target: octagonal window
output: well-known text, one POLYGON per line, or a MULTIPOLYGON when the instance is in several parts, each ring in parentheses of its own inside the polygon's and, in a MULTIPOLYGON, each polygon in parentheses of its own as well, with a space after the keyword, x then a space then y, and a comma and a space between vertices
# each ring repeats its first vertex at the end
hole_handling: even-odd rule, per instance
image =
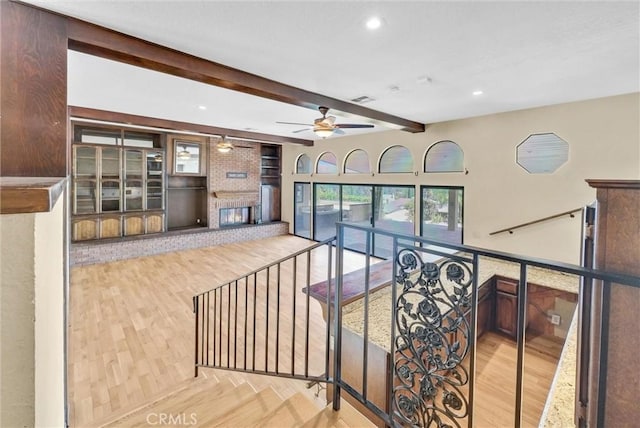
POLYGON ((546 174, 553 173, 568 161, 569 147, 568 143, 554 133, 532 134, 517 146, 516 160, 518 164, 528 172, 534 174, 546 174))

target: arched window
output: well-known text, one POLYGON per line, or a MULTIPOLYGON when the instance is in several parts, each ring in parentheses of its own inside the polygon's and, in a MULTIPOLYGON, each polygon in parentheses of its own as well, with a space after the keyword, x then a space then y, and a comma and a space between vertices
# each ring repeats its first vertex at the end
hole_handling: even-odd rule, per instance
POLYGON ((405 147, 400 145, 396 145, 390 147, 384 151, 380 159, 379 166, 379 173, 402 173, 413 172, 413 158, 410 151, 405 147))
POLYGON ((296 165, 296 173, 299 174, 310 174, 311 172, 311 161, 308 155, 304 154, 302 154, 297 158, 296 165))
POLYGON ((462 150, 457 144, 452 141, 441 141, 432 145, 426 152, 424 163, 424 172, 464 172, 464 154, 462 150))
POLYGON ((355 174, 370 173, 370 166, 369 159, 368 155, 366 151, 360 149, 356 149, 349 153, 345 159, 344 170, 344 174, 355 174))
POLYGON ((331 152, 323 152, 318 159, 316 167, 316 173, 321 174, 338 174, 337 164, 337 160, 335 154, 331 152))

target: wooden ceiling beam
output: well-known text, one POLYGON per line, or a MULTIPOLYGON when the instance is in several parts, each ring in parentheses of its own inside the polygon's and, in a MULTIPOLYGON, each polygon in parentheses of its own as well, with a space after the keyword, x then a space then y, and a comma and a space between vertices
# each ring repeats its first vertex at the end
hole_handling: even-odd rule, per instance
POLYGON ((225 136, 243 139, 284 144, 297 144, 307 146, 313 146, 315 141, 268 134, 197 124, 130 114, 96 109, 74 106, 69 106, 69 117, 74 118, 96 120, 117 123, 125 125, 136 125, 166 130, 167 132, 176 131, 190 132, 204 134, 225 136))
POLYGON ((228 89, 316 110, 321 106, 326 106, 335 112, 366 117, 371 123, 394 129, 398 129, 410 132, 424 132, 426 126, 420 123, 298 88, 230 67, 134 37, 103 27, 68 17, 68 29, 69 49, 157 71, 228 89))

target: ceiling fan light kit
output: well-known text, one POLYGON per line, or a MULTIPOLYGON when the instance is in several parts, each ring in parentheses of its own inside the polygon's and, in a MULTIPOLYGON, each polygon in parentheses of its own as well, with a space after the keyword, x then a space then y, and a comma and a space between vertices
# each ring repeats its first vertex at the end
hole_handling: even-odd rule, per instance
POLYGON ((233 145, 228 141, 227 141, 226 137, 223 137, 220 142, 217 143, 216 148, 220 153, 228 153, 233 149, 233 145))
POLYGON ((325 138, 329 137, 333 135, 334 131, 333 129, 319 128, 318 129, 314 129, 314 133, 319 137, 321 138, 325 138))
MULTIPOLYGON (((327 115, 329 108, 321 105, 318 109, 322 115, 322 117, 315 119, 313 125, 294 122, 275 122, 279 124, 296 125, 311 126, 314 133, 321 138, 327 138, 335 134, 344 134, 343 128, 373 128, 375 125, 367 124, 335 124, 336 117, 327 115)), ((300 132, 305 130, 292 131, 295 133, 300 132)))

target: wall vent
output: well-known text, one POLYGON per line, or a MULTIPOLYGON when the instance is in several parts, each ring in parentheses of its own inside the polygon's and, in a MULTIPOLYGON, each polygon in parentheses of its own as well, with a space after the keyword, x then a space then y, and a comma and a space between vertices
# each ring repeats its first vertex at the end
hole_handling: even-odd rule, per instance
POLYGON ((375 101, 375 99, 365 95, 358 97, 350 100, 355 103, 362 104, 368 103, 374 101, 375 101))

